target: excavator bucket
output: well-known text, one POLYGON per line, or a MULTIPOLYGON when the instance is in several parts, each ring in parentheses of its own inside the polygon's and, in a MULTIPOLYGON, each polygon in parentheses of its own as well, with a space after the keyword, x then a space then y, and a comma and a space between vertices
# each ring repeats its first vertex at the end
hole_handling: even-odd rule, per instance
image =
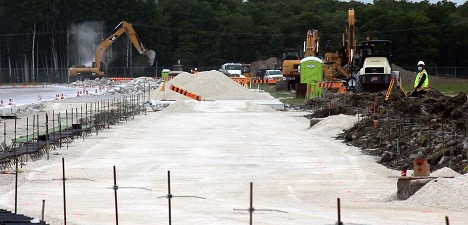
POLYGON ((155 60, 156 56, 156 55, 155 51, 151 50, 145 52, 142 54, 146 55, 147 58, 150 66, 152 66, 155 60))

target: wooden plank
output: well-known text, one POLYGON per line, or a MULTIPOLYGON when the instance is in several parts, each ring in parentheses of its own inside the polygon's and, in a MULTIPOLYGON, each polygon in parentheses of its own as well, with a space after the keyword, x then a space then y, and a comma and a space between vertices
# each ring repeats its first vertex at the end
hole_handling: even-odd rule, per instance
POLYGON ((428 179, 445 178, 454 178, 454 176, 387 176, 390 178, 395 178, 408 180, 421 179, 428 179))

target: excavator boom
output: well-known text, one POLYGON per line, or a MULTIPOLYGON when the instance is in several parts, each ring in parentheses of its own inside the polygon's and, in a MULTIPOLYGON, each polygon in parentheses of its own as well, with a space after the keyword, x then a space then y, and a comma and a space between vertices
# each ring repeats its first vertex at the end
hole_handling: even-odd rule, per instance
POLYGON ((357 32, 354 8, 353 10, 351 7, 348 11, 348 16, 343 34, 343 44, 340 52, 332 52, 328 51, 325 55, 325 69, 324 67, 325 79, 327 81, 337 81, 347 79, 351 77, 352 69, 352 61, 354 57, 357 53, 357 42, 356 40, 357 32))
POLYGON ((100 43, 96 49, 95 56, 95 62, 93 66, 89 67, 79 66, 70 68, 69 71, 70 76, 95 77, 101 77, 105 76, 104 69, 105 71, 103 60, 103 54, 121 35, 125 33, 128 37, 133 45, 138 51, 140 55, 144 55, 148 60, 149 66, 153 65, 156 55, 154 51, 146 49, 139 39, 133 27, 130 23, 126 21, 121 21, 115 28, 113 33, 106 38, 100 43))
POLYGON ((306 38, 304 55, 305 57, 312 56, 318 56, 319 48, 319 35, 318 30, 309 30, 307 33, 307 38, 306 38))

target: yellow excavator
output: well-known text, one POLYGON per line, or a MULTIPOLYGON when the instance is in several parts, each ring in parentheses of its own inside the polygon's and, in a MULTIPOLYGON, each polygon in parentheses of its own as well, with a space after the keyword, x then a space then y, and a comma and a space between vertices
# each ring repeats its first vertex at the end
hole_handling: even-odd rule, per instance
POLYGON ((288 87, 295 87, 296 84, 300 82, 300 75, 299 68, 300 62, 303 57, 314 56, 318 56, 318 49, 319 35, 318 30, 311 29, 313 30, 308 30, 305 43, 304 44, 304 55, 300 49, 286 49, 283 55, 282 70, 284 76, 288 82, 288 87))
POLYGON ((146 49, 139 39, 133 27, 130 23, 126 21, 121 21, 115 28, 112 34, 103 40, 98 46, 96 50, 95 56, 95 60, 90 68, 83 65, 76 66, 69 69, 69 75, 73 77, 86 78, 101 78, 106 76, 105 71, 105 66, 103 60, 103 54, 107 49, 115 41, 125 32, 134 46, 138 51, 140 55, 144 55, 148 60, 149 66, 153 65, 156 55, 154 51, 146 49))
MULTIPOLYGON (((348 10, 348 16, 345 27, 343 35, 343 45, 340 52, 334 52, 328 51, 325 53, 324 64, 324 81, 345 81, 351 77, 352 72, 352 68, 353 57, 357 55, 357 43, 356 39, 357 31, 356 24, 354 8, 353 10, 352 8, 348 10)), ((329 42, 327 47, 330 47, 329 42)))
POLYGON ((318 30, 317 30, 311 29, 313 30, 308 30, 305 45, 304 57, 314 56, 318 56, 319 54, 319 34, 318 30))

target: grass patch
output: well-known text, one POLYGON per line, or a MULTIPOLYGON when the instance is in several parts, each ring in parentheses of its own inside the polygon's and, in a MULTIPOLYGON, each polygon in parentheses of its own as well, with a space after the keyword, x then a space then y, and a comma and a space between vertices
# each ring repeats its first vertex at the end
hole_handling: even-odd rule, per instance
MULTIPOLYGON (((440 78, 436 79, 434 79, 430 80, 430 87, 431 87, 445 94, 453 94, 464 93, 468 93, 468 79, 458 79, 448 78, 446 79, 440 78)), ((407 91, 413 91, 413 86, 411 85, 405 84, 407 85, 403 85, 404 90, 407 91)))
POLYGON ((461 82, 453 83, 449 82, 451 83, 439 83, 432 85, 431 86, 440 91, 444 93, 453 94, 464 93, 468 93, 468 82, 461 82))
POLYGON ((283 103, 288 104, 296 104, 294 105, 300 104, 304 104, 305 102, 304 98, 296 98, 296 93, 292 91, 276 91, 274 85, 262 84, 256 87, 266 92, 271 93, 269 94, 283 103))

